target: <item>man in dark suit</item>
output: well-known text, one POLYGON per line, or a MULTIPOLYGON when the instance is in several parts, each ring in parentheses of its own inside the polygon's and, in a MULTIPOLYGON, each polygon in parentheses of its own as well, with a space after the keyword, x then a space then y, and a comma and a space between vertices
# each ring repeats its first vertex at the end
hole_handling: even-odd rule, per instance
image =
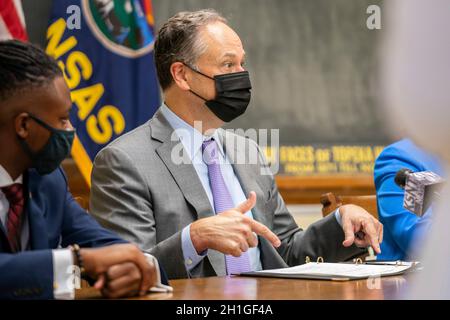
POLYGON ((74 131, 69 120, 69 112, 72 104, 69 90, 65 83, 62 73, 55 61, 36 46, 12 40, 0 42, 0 299, 29 299, 74 298, 74 283, 78 274, 84 272, 88 278, 96 281, 95 286, 107 297, 116 297, 143 294, 156 283, 159 273, 154 258, 141 253, 135 245, 126 242, 113 233, 104 229, 75 202, 68 189, 66 177, 59 165, 69 153, 74 135, 74 131))

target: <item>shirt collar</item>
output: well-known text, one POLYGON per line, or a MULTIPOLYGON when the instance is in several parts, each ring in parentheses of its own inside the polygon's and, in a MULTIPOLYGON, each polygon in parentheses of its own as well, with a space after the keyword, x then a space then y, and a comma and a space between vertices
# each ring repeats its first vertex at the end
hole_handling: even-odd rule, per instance
POLYGON ((218 134, 218 130, 215 130, 211 136, 206 136, 186 122, 177 115, 164 103, 160 106, 160 110, 163 114, 166 119, 172 127, 176 132, 189 156, 191 161, 194 159, 198 152, 200 152, 203 142, 212 138, 213 138, 217 144, 219 148, 218 148, 223 157, 224 153, 222 144, 218 134))
POLYGON ((20 175, 17 179, 13 181, 11 177, 7 171, 6 171, 2 165, 0 165, 0 187, 5 187, 18 183, 22 184, 23 180, 23 175, 20 175))

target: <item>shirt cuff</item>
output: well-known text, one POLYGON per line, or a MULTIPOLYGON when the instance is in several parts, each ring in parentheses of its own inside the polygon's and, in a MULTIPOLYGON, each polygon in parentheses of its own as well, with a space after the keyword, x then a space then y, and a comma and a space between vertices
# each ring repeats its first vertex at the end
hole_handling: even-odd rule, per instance
POLYGON ((190 272, 194 267, 200 263, 207 254, 207 249, 200 254, 198 254, 192 242, 190 235, 190 224, 184 228, 182 232, 182 238, 181 236, 182 244, 182 248, 185 266, 187 271, 190 272))
POLYGON ((162 284, 161 280, 161 276, 159 264, 158 260, 153 256, 147 253, 143 253, 146 257, 149 264, 154 264, 156 272, 156 282, 153 287, 152 287, 148 290, 151 292, 172 292, 173 288, 170 286, 162 284))
POLYGON ((335 217, 339 225, 342 227, 342 222, 340 212, 338 207, 335 212, 335 217))
POLYGON ((52 250, 53 270, 53 277, 54 281, 53 285, 54 291, 53 289, 54 299, 73 300, 75 297, 75 288, 80 286, 81 277, 79 270, 73 269, 75 268, 73 260, 72 251, 69 249, 58 249, 52 250))

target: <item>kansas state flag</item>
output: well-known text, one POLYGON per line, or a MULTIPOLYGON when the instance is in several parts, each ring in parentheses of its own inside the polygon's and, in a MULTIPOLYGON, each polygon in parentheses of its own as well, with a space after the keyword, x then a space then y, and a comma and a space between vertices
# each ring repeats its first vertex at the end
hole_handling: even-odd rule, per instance
POLYGON ((46 52, 57 60, 64 73, 66 81, 70 89, 73 103, 71 120, 78 133, 72 149, 72 155, 80 170, 89 185, 93 159, 99 150, 120 135, 143 123, 150 118, 160 105, 159 90, 153 56, 154 33, 151 0, 54 0, 49 26, 47 32, 47 43, 46 52))

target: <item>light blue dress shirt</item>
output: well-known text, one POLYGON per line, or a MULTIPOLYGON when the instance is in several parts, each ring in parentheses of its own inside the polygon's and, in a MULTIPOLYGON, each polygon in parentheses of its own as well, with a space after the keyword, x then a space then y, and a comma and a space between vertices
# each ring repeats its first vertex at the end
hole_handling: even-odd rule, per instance
MULTIPOLYGON (((235 174, 229 159, 225 154, 216 130, 212 136, 205 136, 199 131, 180 118, 163 103, 160 109, 164 116, 172 127, 180 139, 195 169, 210 202, 212 208, 214 208, 214 201, 209 181, 208 169, 202 158, 202 154, 201 149, 203 141, 213 138, 218 145, 219 155, 219 161, 221 165, 221 172, 227 187, 230 193, 235 206, 245 201, 247 198, 235 174)), ((190 236, 190 224, 182 230, 182 248, 186 270, 189 272, 206 256, 207 251, 198 254, 192 243, 190 236)), ((252 271, 262 270, 259 247, 249 248, 249 255, 252 271)), ((336 210, 335 217, 341 226, 341 218, 338 210, 336 210)), ((253 218, 253 213, 249 210, 246 214, 248 217, 253 218)))
MULTIPOLYGON (((220 166, 223 177, 227 187, 231 195, 234 205, 236 206, 245 201, 247 198, 235 174, 232 166, 228 158, 225 154, 216 130, 212 136, 205 136, 199 131, 180 118, 163 103, 160 109, 164 116, 172 127, 176 132, 181 141, 186 152, 193 164, 198 176, 207 195, 212 208, 214 208, 214 201, 209 181, 208 169, 202 158, 202 153, 201 149, 203 141, 213 138, 218 145, 220 166)), ((208 251, 202 252, 199 256, 193 245, 190 236, 190 224, 182 230, 182 249, 186 268, 189 273, 206 255, 208 251)), ((258 246, 248 250, 252 270, 261 270, 260 252, 258 246)), ((252 211, 247 211, 246 216, 253 218, 252 211)))

